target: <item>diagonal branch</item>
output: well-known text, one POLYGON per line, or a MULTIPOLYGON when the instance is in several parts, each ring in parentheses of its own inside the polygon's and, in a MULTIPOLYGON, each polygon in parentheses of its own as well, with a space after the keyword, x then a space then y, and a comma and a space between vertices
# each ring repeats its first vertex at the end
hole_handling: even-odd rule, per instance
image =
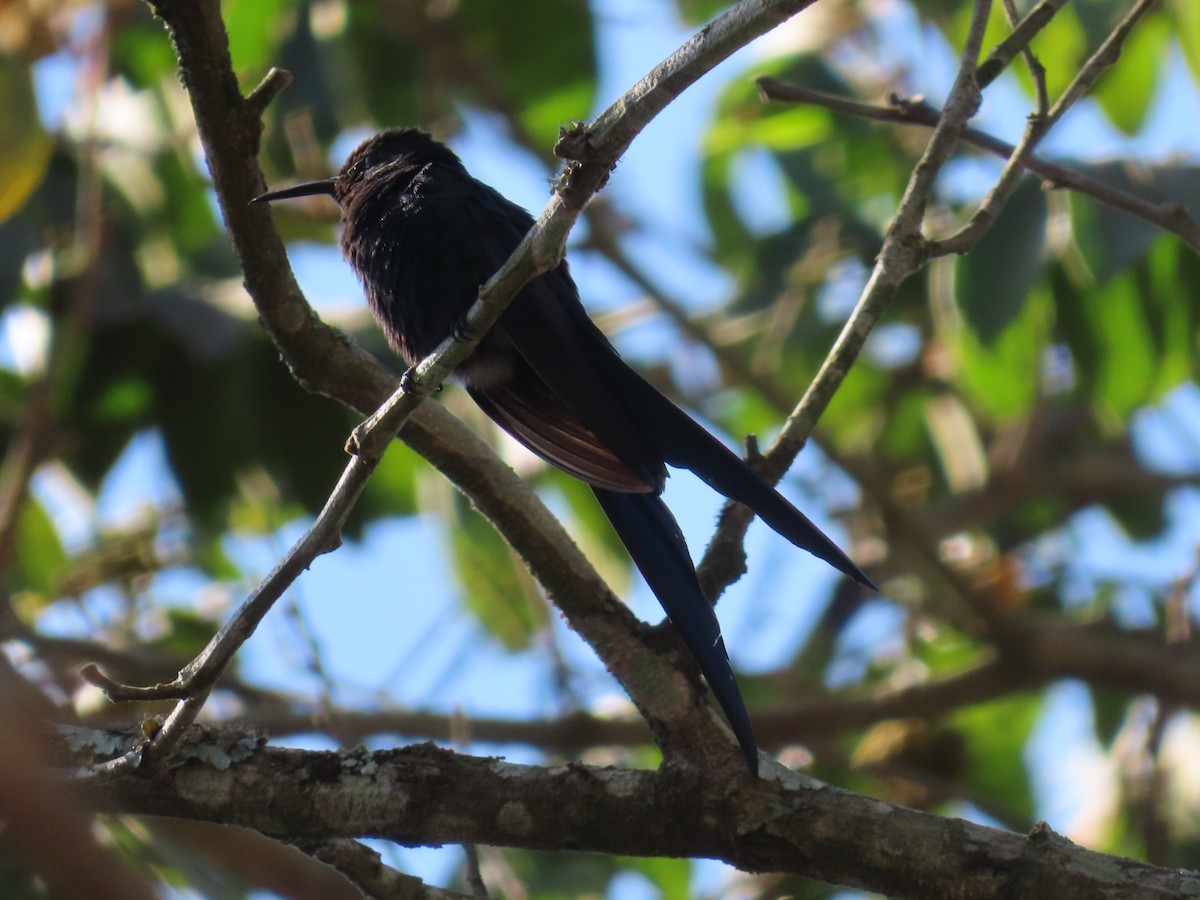
MULTIPOLYGON (((419 424, 418 404, 462 360, 527 280, 559 263, 570 227, 591 195, 603 185, 613 165, 639 131, 681 91, 739 47, 805 8, 812 0, 744 0, 704 28, 600 116, 593 125, 562 136, 561 153, 573 159, 544 213, 504 267, 486 284, 458 334, 412 370, 402 385, 351 437, 355 455, 317 522, 227 623, 207 649, 170 685, 161 686, 164 697, 185 694, 154 739, 118 766, 162 759, 196 716, 216 678, 281 593, 316 556, 338 545, 341 524, 387 444, 402 425, 419 452, 435 438, 434 460, 507 535, 583 637, 590 642, 653 723, 691 721, 711 736, 696 743, 702 753, 729 743, 712 731, 713 715, 696 716, 696 704, 678 702, 679 690, 694 691, 638 638, 642 629, 618 603, 546 510, 510 472, 493 481, 496 465, 465 471, 463 452, 419 424), (537 519, 537 535, 517 527, 537 519), (515 504, 523 508, 516 520, 510 515, 515 504)), ((321 325, 303 299, 289 271, 282 246, 265 210, 246 207, 263 183, 255 162, 263 107, 288 77, 275 72, 246 99, 241 97, 230 63, 227 38, 216 2, 181 3, 176 0, 150 0, 171 34, 222 208, 246 274, 246 284, 266 325, 303 385, 352 403, 357 397, 326 374, 333 367, 361 382, 362 357, 341 335, 321 325)))
MULTIPOLYGON (((924 213, 939 171, 950 157, 969 118, 977 111, 980 95, 974 73, 990 9, 990 0, 976 0, 955 80, 947 99, 946 109, 910 179, 860 300, 799 404, 795 407, 773 444, 762 457, 760 471, 777 482, 803 447, 816 423, 860 353, 868 337, 904 281, 928 261, 926 242, 921 229, 924 213)), ((729 549, 740 544, 753 515, 746 508, 726 503, 720 516, 717 535, 708 547, 701 565, 709 568, 708 577, 719 583, 738 574, 725 566, 710 565, 709 560, 736 559, 729 549)), ((991 614, 979 607, 957 611, 956 624, 967 632, 978 632, 991 614)))

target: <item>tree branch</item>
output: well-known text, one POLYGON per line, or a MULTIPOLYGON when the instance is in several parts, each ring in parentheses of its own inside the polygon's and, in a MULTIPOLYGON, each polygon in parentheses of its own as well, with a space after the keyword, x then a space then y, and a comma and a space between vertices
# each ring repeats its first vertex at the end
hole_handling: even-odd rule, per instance
POLYGON ((750 871, 787 872, 910 899, 947 896, 938 886, 954 885, 958 899, 1020 896, 1025 900, 1087 898, 1151 899, 1200 890, 1200 879, 1189 873, 1158 868, 1080 848, 1041 825, 1025 836, 920 812, 843 791, 787 770, 776 770, 771 779, 736 785, 702 781, 677 768, 649 772, 574 765, 547 769, 461 755, 427 745, 377 752, 328 753, 260 747, 231 760, 203 761, 213 749, 198 735, 172 767, 150 779, 128 775, 89 785, 86 796, 98 809, 146 815, 166 815, 240 824, 265 832, 315 838, 371 836, 409 845, 476 843, 547 851, 572 846, 605 853, 644 856, 708 856, 750 871))
POLYGON ((1024 134, 1009 157, 1002 172, 969 220, 957 232, 943 239, 930 241, 928 247, 930 257, 967 252, 983 235, 995 220, 1000 210, 1015 190, 1024 172, 1028 156, 1071 106, 1085 95, 1104 71, 1118 60, 1123 44, 1141 18, 1158 0, 1137 0, 1128 12, 1087 61, 1046 114, 1036 113, 1028 118, 1024 134))
MULTIPOLYGON (((1113 187, 1064 165, 1030 154, 1023 161, 1024 168, 1042 178, 1050 188, 1065 188, 1091 197, 1097 201, 1154 225, 1176 236, 1194 251, 1200 254, 1200 230, 1184 206, 1177 202, 1153 203, 1113 187)), ((838 112, 868 120, 931 128, 940 121, 940 111, 923 100, 908 100, 892 97, 890 106, 876 106, 820 92, 765 76, 755 80, 763 100, 818 105, 838 112)), ((977 129, 966 128, 962 135, 962 142, 1007 160, 1015 153, 1015 146, 977 129)))

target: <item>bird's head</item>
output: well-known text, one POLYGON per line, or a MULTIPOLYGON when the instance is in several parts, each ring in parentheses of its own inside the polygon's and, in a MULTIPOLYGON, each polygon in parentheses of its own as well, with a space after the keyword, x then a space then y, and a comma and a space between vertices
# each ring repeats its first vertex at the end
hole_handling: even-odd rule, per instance
POLYGON ((410 127, 399 127, 380 132, 360 144, 350 155, 336 176, 264 193, 250 201, 256 203, 322 194, 330 195, 344 208, 353 192, 372 192, 385 183, 399 178, 407 182, 428 164, 438 164, 462 169, 462 163, 452 151, 423 130, 410 127))

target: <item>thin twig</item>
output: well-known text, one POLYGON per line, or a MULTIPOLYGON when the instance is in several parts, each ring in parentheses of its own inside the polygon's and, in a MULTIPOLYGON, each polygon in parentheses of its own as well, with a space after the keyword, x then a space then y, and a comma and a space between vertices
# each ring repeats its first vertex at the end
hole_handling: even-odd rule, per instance
POLYGON ((470 895, 429 885, 417 877, 405 874, 384 864, 379 853, 356 840, 343 838, 324 840, 291 839, 287 841, 304 853, 337 870, 370 900, 468 900, 470 895))
POLYGON ((1084 96, 1105 70, 1117 61, 1124 43, 1138 21, 1158 0, 1137 0, 1101 45, 1086 62, 1047 114, 1029 116, 1023 136, 1013 151, 1000 175, 969 220, 955 233, 946 238, 929 242, 930 257, 965 253, 979 240, 995 220, 1000 210, 1015 190, 1026 167, 1026 160, 1034 149, 1071 106, 1084 96))
MULTIPOLYGON (((1200 254, 1200 230, 1184 206, 1177 202, 1153 203, 1121 190, 1068 167, 1031 154, 1024 159, 1024 168, 1042 178, 1049 188, 1073 190, 1172 233, 1192 249, 1200 254)), ((769 101, 813 104, 862 119, 903 125, 933 128, 940 120, 941 112, 924 100, 915 101, 892 97, 890 106, 877 106, 817 91, 764 76, 755 80, 762 98, 769 101)), ((962 135, 963 142, 1001 158, 1011 158, 1015 146, 978 129, 966 128, 962 135)))
POLYGON ((1065 4, 1067 0, 1042 0, 1019 22, 1013 0, 1004 0, 1003 5, 1007 16, 1014 30, 1010 35, 999 43, 979 66, 976 78, 981 89, 986 88, 1008 65, 1017 53, 1021 54, 1035 84, 1038 113, 1044 113, 1048 108, 1044 67, 1029 48, 1030 42, 1065 4))

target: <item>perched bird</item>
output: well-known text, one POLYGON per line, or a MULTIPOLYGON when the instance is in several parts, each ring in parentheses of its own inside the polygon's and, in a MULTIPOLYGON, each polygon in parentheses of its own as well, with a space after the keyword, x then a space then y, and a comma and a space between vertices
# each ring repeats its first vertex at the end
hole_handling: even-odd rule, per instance
MULTIPOLYGON (((702 590, 687 546, 676 520, 660 498, 669 465, 690 470, 724 496, 747 505, 778 533, 866 586, 874 585, 829 538, 734 454, 627 365, 587 315, 565 262, 527 284, 455 375, 481 409, 514 438, 548 462, 587 483, 717 697, 753 774, 758 770, 756 740, 728 658, 714 610, 702 590)), ((456 328, 485 282, 499 269, 534 223, 530 214, 473 177, 450 149, 417 128, 397 128, 377 134, 354 150, 336 177, 263 194, 255 202, 325 193, 335 198, 343 213, 342 252, 362 282, 373 314, 392 345, 411 366, 429 354, 456 328)))

